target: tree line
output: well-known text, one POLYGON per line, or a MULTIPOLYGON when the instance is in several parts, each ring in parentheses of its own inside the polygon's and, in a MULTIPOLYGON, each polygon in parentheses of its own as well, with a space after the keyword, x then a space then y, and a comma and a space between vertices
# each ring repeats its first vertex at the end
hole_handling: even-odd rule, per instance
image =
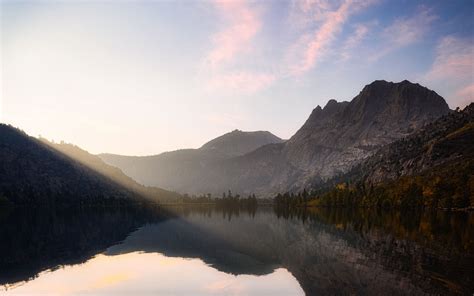
POLYGON ((176 199, 173 203, 179 204, 202 205, 215 205, 222 208, 242 208, 240 209, 256 208, 258 204, 258 200, 255 194, 250 194, 246 197, 243 197, 238 194, 233 194, 231 190, 228 190, 228 193, 224 192, 221 197, 215 197, 210 193, 198 195, 194 195, 184 194, 176 199))
POLYGON ((430 208, 459 209, 474 208, 474 160, 439 167, 426 174, 414 176, 404 176, 392 181, 374 184, 361 181, 357 182, 342 182, 331 188, 309 193, 305 190, 299 193, 289 193, 279 194, 274 197, 274 206, 280 209, 292 209, 304 207, 368 207, 391 208, 395 207, 404 208, 430 208))

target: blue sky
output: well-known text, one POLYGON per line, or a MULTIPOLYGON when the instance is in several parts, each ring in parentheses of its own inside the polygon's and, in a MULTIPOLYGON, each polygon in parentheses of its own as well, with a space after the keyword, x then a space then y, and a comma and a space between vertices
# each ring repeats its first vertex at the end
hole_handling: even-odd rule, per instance
POLYGON ((268 130, 283 138, 289 138, 303 123, 316 105, 324 106, 329 99, 350 100, 367 84, 377 79, 396 81, 407 79, 429 87, 444 97, 452 108, 465 105, 473 100, 474 86, 474 1, 467 1, 310 0, 306 1, 160 1, 1 1, 1 119, 23 129, 30 134, 74 143, 94 153, 105 152, 140 155, 152 154, 182 148, 196 148, 208 140, 233 129, 252 130, 268 130))

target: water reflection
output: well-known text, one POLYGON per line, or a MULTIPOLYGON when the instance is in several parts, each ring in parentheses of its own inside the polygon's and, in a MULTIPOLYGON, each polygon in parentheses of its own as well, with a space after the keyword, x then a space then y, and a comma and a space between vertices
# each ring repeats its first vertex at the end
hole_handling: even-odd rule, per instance
POLYGON ((173 213, 153 210, 109 209, 66 212, 19 210, 0 216, 0 236, 10 240, 2 240, 0 251, 5 254, 0 261, 0 284, 16 285, 30 279, 20 287, 10 289, 8 294, 49 289, 48 280, 57 283, 70 283, 70 287, 88 287, 92 293, 135 292, 140 291, 167 294, 258 294, 279 292, 283 295, 300 295, 353 294, 383 295, 468 294, 474 292, 474 217, 472 213, 375 211, 371 210, 325 210, 293 212, 275 212, 269 208, 251 212, 235 210, 222 211, 209 207, 173 209, 173 213), (94 267, 102 277, 93 277, 94 267), (100 283, 114 283, 103 288, 100 283), (52 272, 41 271, 59 269, 52 272))
POLYGON ((45 295, 91 295, 199 295, 300 295, 304 294, 294 277, 287 271, 283 269, 278 269, 266 276, 243 275, 235 276, 218 271, 204 264, 201 260, 195 259, 171 258, 155 253, 146 254, 134 252, 122 255, 112 256, 98 255, 84 264, 65 267, 60 270, 42 274, 35 280, 11 290, 10 295, 31 295, 32 292, 45 295))

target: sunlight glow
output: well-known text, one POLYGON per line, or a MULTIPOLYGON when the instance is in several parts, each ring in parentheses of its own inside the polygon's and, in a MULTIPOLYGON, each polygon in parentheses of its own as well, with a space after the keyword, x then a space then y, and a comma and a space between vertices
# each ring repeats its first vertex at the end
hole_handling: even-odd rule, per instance
POLYGON ((199 259, 172 258, 154 253, 141 253, 135 252, 116 256, 98 255, 84 264, 69 266, 53 271, 44 272, 35 280, 13 288, 7 291, 5 295, 36 295, 40 294, 57 295, 75 295, 79 294, 96 295, 117 295, 117 293, 135 295, 139 294, 180 295, 251 295, 298 295, 304 294, 296 279, 286 269, 278 269, 271 274, 263 276, 240 275, 236 276, 220 272, 205 264, 199 259), (180 284, 183 280, 187 284, 180 284))
POLYGON ((112 153, 126 155, 149 155, 184 148, 197 148, 208 140, 235 129, 248 130, 267 130, 285 139, 293 135, 316 105, 324 105, 330 99, 351 100, 364 85, 374 80, 401 81, 407 79, 433 89, 446 99, 451 108, 462 107, 472 100, 473 59, 472 16, 468 14, 452 15, 459 4, 448 2, 437 5, 425 5, 416 1, 406 3, 404 12, 396 8, 397 2, 368 0, 348 1, 278 1, 258 2, 237 0, 233 1, 189 1, 180 4, 170 1, 0 1, 1 66, 0 89, 0 120, 21 128, 29 134, 74 143, 93 153, 112 153), (213 118, 224 118, 218 125, 213 118), (241 118, 239 122, 228 119, 241 118))

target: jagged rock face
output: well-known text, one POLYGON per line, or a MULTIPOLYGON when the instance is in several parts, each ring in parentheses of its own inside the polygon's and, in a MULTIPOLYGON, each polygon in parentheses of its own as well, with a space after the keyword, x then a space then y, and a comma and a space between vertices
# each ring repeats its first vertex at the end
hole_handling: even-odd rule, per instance
POLYGON ((351 170, 348 174, 353 176, 358 181, 364 181, 370 183, 378 183, 396 179, 403 176, 407 176, 439 171, 440 168, 458 170, 463 166, 471 162, 474 157, 474 116, 474 103, 472 103, 464 109, 457 112, 452 112, 425 126, 409 136, 394 142, 381 148, 373 155, 351 170))
POLYGON ((376 81, 367 86, 350 102, 337 102, 331 99, 324 108, 319 107, 315 108, 306 122, 295 135, 285 142, 267 132, 261 132, 251 135, 239 131, 235 131, 218 138, 191 152, 182 151, 180 157, 186 156, 186 162, 173 161, 178 152, 165 153, 161 155, 135 159, 106 155, 101 156, 106 162, 118 166, 126 173, 147 185, 153 185, 188 193, 205 193, 220 194, 229 189, 242 194, 255 193, 266 197, 282 191, 297 191, 311 187, 339 173, 345 172, 383 146, 408 135, 417 129, 441 116, 451 111, 443 98, 425 87, 405 81, 398 83, 376 81))
POLYGON ((285 145, 284 153, 287 160, 291 163, 305 171, 304 175, 299 181, 303 186, 313 176, 317 175, 324 179, 329 178, 340 172, 345 172, 356 163, 370 155, 380 147, 405 136, 429 122, 449 112, 450 110, 444 99, 434 92, 422 86, 405 81, 398 83, 394 83, 383 81, 376 81, 365 87, 350 103, 346 102, 338 103, 332 100, 322 109, 318 106, 303 126, 285 145))

